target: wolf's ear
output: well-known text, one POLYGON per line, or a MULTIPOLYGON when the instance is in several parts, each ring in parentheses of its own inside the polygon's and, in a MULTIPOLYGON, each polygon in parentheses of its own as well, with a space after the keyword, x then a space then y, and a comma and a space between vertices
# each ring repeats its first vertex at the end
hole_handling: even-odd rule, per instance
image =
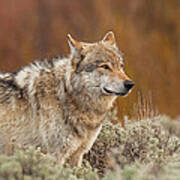
POLYGON ((111 31, 110 31, 107 33, 106 34, 104 37, 102 41, 105 43, 109 43, 111 45, 115 45, 116 43, 115 36, 113 32, 111 31))
POLYGON ((72 53, 73 52, 76 50, 81 50, 83 45, 83 43, 75 40, 70 34, 67 35, 68 41, 68 43, 70 47, 72 53))
POLYGON ((81 55, 81 50, 83 49, 84 43, 82 42, 77 41, 73 38, 72 37, 69 33, 67 36, 68 40, 68 43, 70 47, 72 60, 72 64, 74 71, 74 72, 78 72, 79 71, 78 67, 79 69, 79 65, 82 60, 85 57, 81 55))

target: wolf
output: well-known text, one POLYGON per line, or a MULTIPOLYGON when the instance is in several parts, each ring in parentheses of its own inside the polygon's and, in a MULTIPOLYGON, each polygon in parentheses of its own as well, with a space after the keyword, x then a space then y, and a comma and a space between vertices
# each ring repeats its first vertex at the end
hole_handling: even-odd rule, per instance
POLYGON ((70 55, 65 58, 53 58, 50 60, 36 61, 26 66, 15 72, 0 72, 0 151, 6 153, 10 153, 12 149, 12 144, 18 144, 25 148, 29 146, 41 147, 43 152, 47 152, 55 156, 62 165, 67 161, 72 166, 81 166, 83 155, 88 152, 96 139, 100 131, 106 114, 111 107, 113 103, 118 96, 124 96, 129 93, 134 85, 134 82, 124 73, 124 61, 121 53, 117 46, 114 33, 111 31, 106 34, 102 40, 94 43, 90 43, 78 41, 68 34, 68 41, 70 48, 70 55))

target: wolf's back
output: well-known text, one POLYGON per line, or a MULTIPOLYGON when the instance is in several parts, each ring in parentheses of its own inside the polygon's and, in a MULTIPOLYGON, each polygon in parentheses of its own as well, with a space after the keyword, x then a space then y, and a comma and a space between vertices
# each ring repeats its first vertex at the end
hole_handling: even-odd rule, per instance
POLYGON ((15 74, 13 73, 0 73, 0 104, 6 103, 10 103, 13 98, 21 98, 22 94, 22 90, 19 88, 15 82, 14 78, 15 74))

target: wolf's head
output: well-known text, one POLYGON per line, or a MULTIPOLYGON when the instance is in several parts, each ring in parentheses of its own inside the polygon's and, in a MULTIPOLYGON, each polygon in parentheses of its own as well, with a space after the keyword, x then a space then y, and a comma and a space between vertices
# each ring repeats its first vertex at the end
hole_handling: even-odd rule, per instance
POLYGON ((68 34, 68 41, 70 45, 71 51, 71 62, 74 72, 72 78, 72 83, 74 91, 78 94, 85 94, 91 98, 113 98, 119 96, 124 96, 128 94, 131 90, 135 83, 125 74, 124 69, 124 63, 122 55, 117 46, 115 38, 113 32, 109 31, 101 41, 94 43, 90 43, 80 42, 75 40, 68 34))

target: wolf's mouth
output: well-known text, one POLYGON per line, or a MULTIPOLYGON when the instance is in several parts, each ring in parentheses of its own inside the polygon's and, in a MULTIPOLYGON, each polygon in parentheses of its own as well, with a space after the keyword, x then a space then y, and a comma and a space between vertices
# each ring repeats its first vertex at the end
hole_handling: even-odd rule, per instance
POLYGON ((128 93, 126 91, 125 93, 112 91, 104 87, 103 90, 106 95, 113 95, 120 96, 124 96, 128 93))

